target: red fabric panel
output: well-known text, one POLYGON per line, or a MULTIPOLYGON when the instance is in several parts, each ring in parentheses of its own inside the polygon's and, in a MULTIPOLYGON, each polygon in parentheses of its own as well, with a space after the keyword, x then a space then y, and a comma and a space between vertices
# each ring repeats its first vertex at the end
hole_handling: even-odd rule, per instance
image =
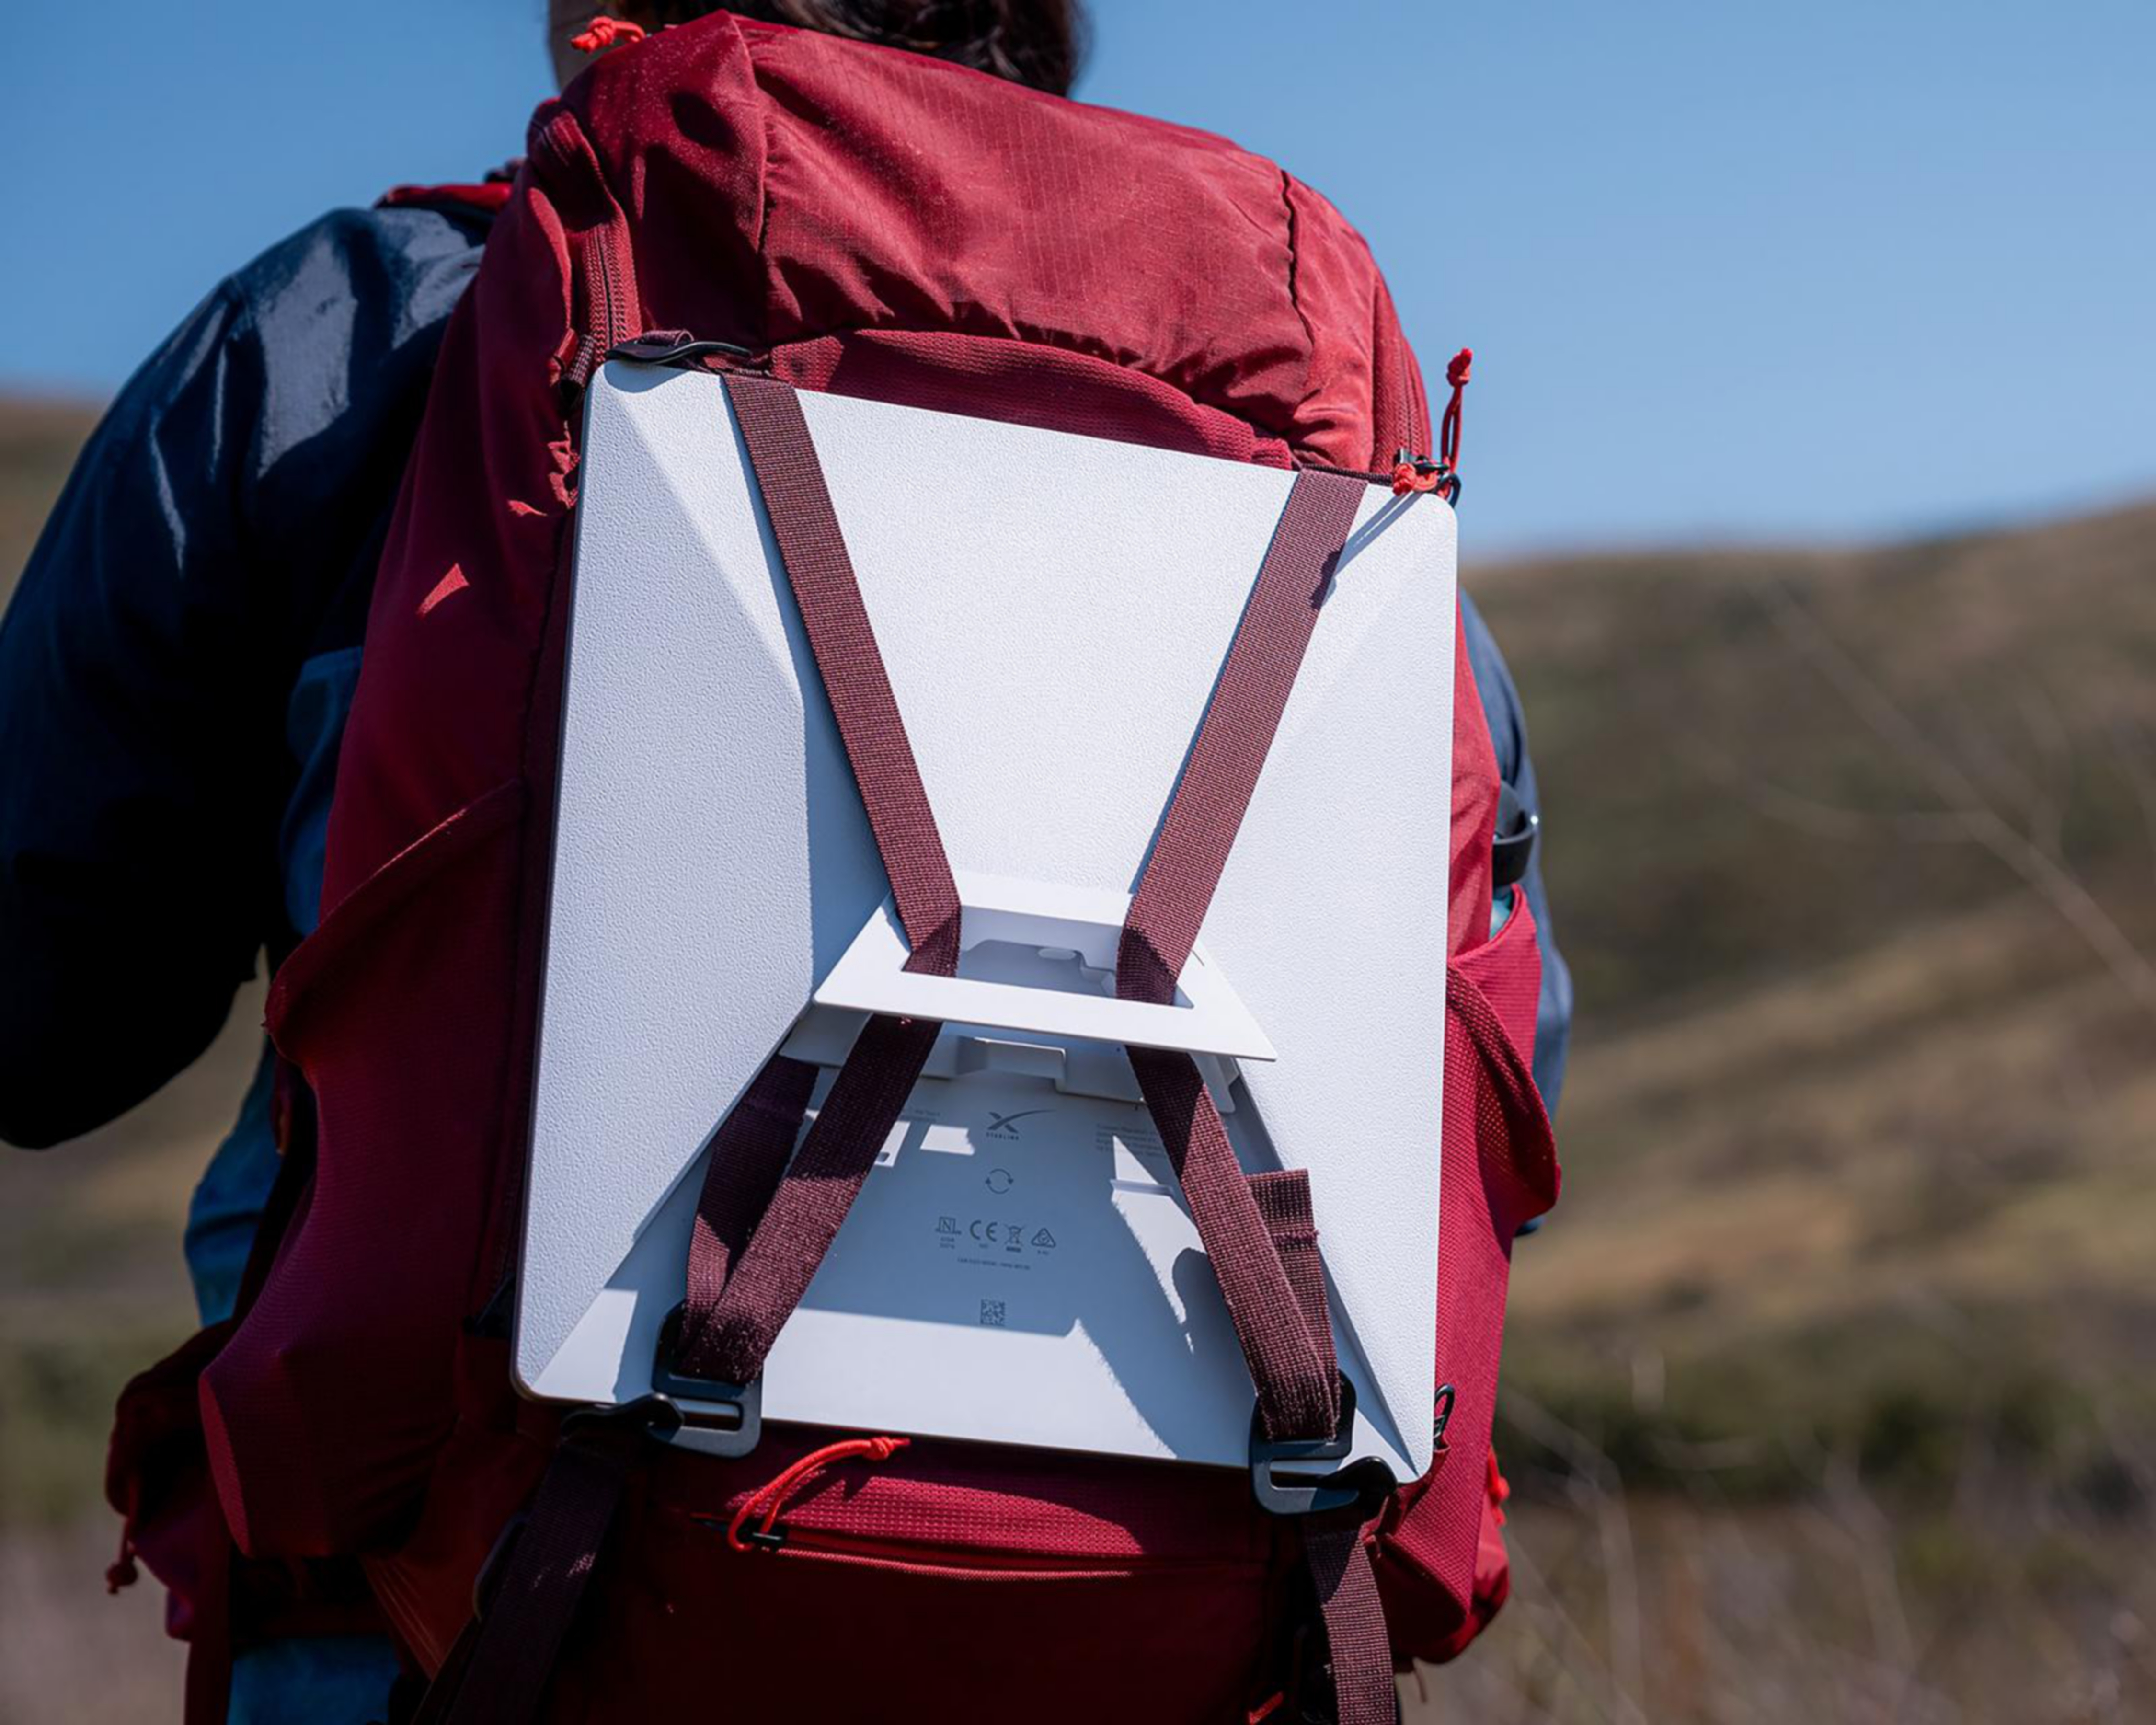
POLYGON ((1379 1572, 1394 1648, 1404 1656, 1439 1657, 1451 1651, 1462 1627, 1493 1610, 1491 1579, 1479 1574, 1487 1506, 1487 1466, 1512 1246, 1520 1224, 1554 1203, 1559 1179, 1548 1123, 1528 1070, 1540 963, 1531 911, 1517 892, 1513 912, 1498 935, 1455 964, 1449 988, 1440 1219, 1441 1284, 1437 1344, 1437 1378, 1455 1389, 1445 1444, 1429 1474, 1399 1493, 1381 1525, 1379 1572))
POLYGON ((281 1052, 302 1070, 319 1102, 320 1139, 313 1199, 235 1336, 201 1377, 201 1407, 213 1473, 235 1541, 250 1555, 316 1556, 356 1550, 382 1539, 404 1521, 451 1419, 457 1325, 444 1317, 465 1308, 475 1244, 484 1235, 503 1128, 511 1014, 502 986, 513 970, 516 845, 523 788, 513 781, 408 848, 336 908, 280 972, 270 1002, 270 1025, 281 1052))
POLYGON ((198 1373, 225 1343, 233 1326, 228 1322, 199 1332, 171 1355, 131 1379, 117 1400, 105 1472, 105 1493, 110 1507, 125 1518, 125 1546, 167 1589, 167 1632, 177 1640, 192 1638, 195 1613, 215 1555, 228 1544, 203 1457, 198 1393, 198 1373))
POLYGON ((533 118, 535 133, 560 113, 572 113, 609 170, 613 195, 624 211, 649 329, 686 328, 701 337, 761 348, 769 343, 762 288, 767 116, 737 21, 723 13, 660 33, 634 49, 608 54, 577 80, 567 99, 545 105, 533 118))
POLYGON ((527 176, 490 238, 476 285, 454 316, 374 591, 362 674, 343 742, 329 826, 323 903, 335 905, 421 834, 523 770, 536 664, 552 600, 562 526, 573 492, 573 452, 552 366, 572 325, 567 234, 552 205, 527 176), (453 566, 465 577, 460 589, 422 612, 424 603, 453 566))
POLYGON ((1375 280, 1371 390, 1373 470, 1389 470, 1402 448, 1422 455, 1432 453, 1429 409, 1419 370, 1399 328, 1397 314, 1387 285, 1380 276, 1375 280))
POLYGON ((1461 625, 1456 626, 1448 921, 1448 951, 1457 958, 1488 942, 1493 875, 1492 852, 1500 780, 1493 746, 1461 625))
POLYGON ((767 349, 855 330, 941 331, 1033 342, 1146 373, 1317 462, 1361 470, 1371 461, 1367 400, 1355 401, 1357 369, 1366 368, 1377 271, 1337 213, 1268 162, 1211 135, 1050 96, 937 60, 716 15, 605 58, 563 100, 583 117, 634 230, 640 290, 651 324, 767 349))
POLYGON ((1004 1710, 1033 1725, 1099 1725, 1103 1720, 1239 1721, 1262 1694, 1277 1581, 1275 1527, 1252 1510, 1241 1473, 917 1440, 882 1465, 826 1476, 785 1511, 786 1549, 735 1553, 724 1532, 752 1491, 830 1435, 767 1426, 763 1449, 741 1463, 669 1458, 628 1510, 619 1548, 635 1554, 593 1589, 554 1694, 550 1719, 598 1725, 711 1710, 722 1696, 726 1717, 757 1720, 823 1719, 927 1725, 1004 1710))
POLYGON ((814 1551, 800 1542, 779 1553, 731 1551, 719 1529, 633 1507, 620 1538, 636 1560, 612 1568, 592 1594, 549 1697, 548 1725, 641 1725, 667 1717, 924 1725, 1008 1716, 1032 1725, 1102 1725, 1102 1721, 1239 1722, 1246 1717, 1270 1651, 1272 1585, 1265 1565, 1204 1560, 1184 1568, 1025 1562, 973 1571, 891 1553, 867 1556, 814 1551))
POLYGON ((1298 418, 1305 445, 1336 451, 1335 465, 1378 470, 1389 467, 1392 451, 1373 448, 1373 422, 1376 267, 1364 240, 1319 193, 1285 173, 1281 185, 1296 260, 1290 290, 1299 315, 1307 307, 1308 359, 1298 418))
POLYGON ((1286 444, 1259 436, 1245 422, 1201 404, 1144 373, 1086 356, 1001 338, 940 332, 865 331, 779 347, 770 355, 773 374, 802 388, 1277 467, 1293 465, 1286 444))

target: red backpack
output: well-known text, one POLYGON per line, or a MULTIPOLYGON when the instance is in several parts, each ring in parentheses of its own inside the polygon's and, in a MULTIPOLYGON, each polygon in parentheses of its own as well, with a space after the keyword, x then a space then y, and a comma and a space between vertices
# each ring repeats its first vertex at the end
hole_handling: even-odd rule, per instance
MULTIPOLYGON (((331 821, 323 923, 276 976, 269 1024, 313 1101, 312 1168, 239 1327, 200 1374, 208 1466, 234 1542, 251 1558, 357 1558, 398 1640, 434 1681, 422 1717, 641 1719, 673 1705, 756 1718, 937 1719, 978 1702, 1045 1721, 1288 1718, 1333 1686, 1342 1721, 1392 1717, 1394 1662, 1457 1652, 1504 1597, 1489 1435, 1511 1240, 1556 1194, 1554 1148, 1528 1070, 1539 967, 1525 901, 1490 934, 1496 763, 1463 644, 1456 667, 1435 1460, 1424 1478, 1300 1517, 1268 1514, 1230 1471, 928 1440, 893 1446, 773 1425, 748 1454, 720 1461, 646 1441, 632 1418, 570 1415, 511 1391, 506 1326, 529 1112, 582 388, 609 351, 661 331, 685 362, 789 384, 1287 468, 1383 472, 1431 442, 1421 382, 1368 249, 1327 203, 1274 166, 1209 136, 1048 96, 932 60, 716 14, 612 54, 534 120, 528 157, 449 336, 380 573, 331 821)), ((1272 1245, 1308 1247, 1287 1216, 1272 1245)))

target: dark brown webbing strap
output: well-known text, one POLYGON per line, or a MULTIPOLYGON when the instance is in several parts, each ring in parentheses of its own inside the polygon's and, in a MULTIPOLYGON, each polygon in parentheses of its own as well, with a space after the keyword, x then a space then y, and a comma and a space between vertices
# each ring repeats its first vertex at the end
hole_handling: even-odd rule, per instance
POLYGON ((631 1468, 644 1440, 640 1430, 626 1425, 593 1425, 570 1430, 562 1440, 481 1615, 460 1671, 447 1667, 423 1705, 421 1719, 442 1718, 446 1725, 527 1725, 536 1717, 559 1651, 604 1544, 631 1468))
MULTIPOLYGON (((1337 1717, 1342 1725, 1386 1725, 1395 1717, 1396 1699, 1389 1642, 1374 1575, 1363 1538, 1363 1516, 1358 1510, 1303 1517, 1298 1523, 1306 1565, 1325 1627, 1337 1717)), ((1278 1170, 1250 1177, 1250 1187, 1293 1289, 1298 1313, 1314 1345, 1330 1368, 1335 1363, 1329 1312, 1307 1175, 1304 1170, 1278 1170)))
POLYGON ((1337 1421, 1337 1380, 1327 1361, 1319 1357, 1297 1315, 1292 1288, 1251 1196, 1220 1116, 1191 1056, 1175 1051, 1131 1048, 1128 1054, 1156 1130, 1160 1135, 1218 1283, 1257 1394, 1260 1413, 1268 1437, 1286 1438, 1329 1435, 1337 1421))
POLYGON ((1301 1169, 1278 1169, 1249 1176, 1247 1182, 1263 1224, 1282 1266, 1294 1301, 1294 1307, 1313 1347, 1328 1368, 1336 1366, 1325 1286, 1307 1172, 1301 1169))
MULTIPOLYGON (((1125 999, 1170 1004, 1255 788, 1367 484, 1352 477, 1305 472, 1297 475, 1128 913, 1118 949, 1117 994, 1125 999)), ((1297 1315, 1293 1291, 1195 1062, 1181 1052, 1132 1048, 1131 1061, 1213 1267, 1255 1388, 1263 1427, 1271 1438, 1331 1435, 1337 1418, 1337 1378, 1327 1350, 1320 1353, 1297 1315)))
MULTIPOLYGON (((814 1085, 814 1068, 781 1055, 765 1065, 714 1137, 692 1235, 676 1368, 687 1376, 737 1385, 754 1381, 780 1328, 798 1304, 920 1075, 940 1024, 876 1016, 862 1030, 798 1155, 787 1163, 814 1085)), ((956 972, 961 923, 957 890, 798 399, 791 387, 733 374, 726 383, 796 602, 911 947, 908 969, 947 975, 956 972)), ((532 1717, 608 1532, 640 1434, 621 1426, 593 1425, 563 1439, 460 1669, 444 1673, 449 1725, 518 1725, 532 1717)))
MULTIPOLYGON (((1343 547, 1366 492, 1357 479, 1299 474, 1129 911, 1119 948, 1116 988, 1121 998, 1171 1003, 1259 780, 1343 547)), ((1132 1048, 1131 1060, 1212 1264, 1256 1389, 1260 1422, 1272 1438, 1332 1435, 1339 1420, 1337 1372, 1306 1173, 1285 1170, 1245 1178, 1195 1062, 1186 1054, 1132 1048)), ((1339 1725, 1388 1725, 1398 1717, 1389 1639, 1358 1512, 1301 1517, 1298 1530, 1325 1626, 1339 1725)))
MULTIPOLYGON (((801 1301, 920 1077, 941 1027, 937 1022, 880 1016, 867 1021, 807 1137, 735 1264, 712 1310, 701 1354, 680 1353, 677 1364, 689 1375, 729 1384, 746 1384, 756 1379, 779 1332, 801 1301)), ((726 1220, 729 1229, 740 1229, 745 1219, 737 1215, 726 1220)))
MULTIPOLYGON (((786 1166, 814 1075, 780 1057, 761 1074, 713 1142, 691 1245, 677 1368, 689 1377, 736 1385, 751 1382, 814 1276, 919 1077, 941 1026, 932 1021, 874 1017, 861 1032, 798 1154, 786 1166)), ((945 976, 956 973, 962 914, 951 870, 796 391, 782 382, 736 373, 725 382, 783 562, 911 947, 907 969, 945 976)))
POLYGON ((737 372, 726 374, 726 385, 798 610, 911 948, 907 969, 947 976, 956 973, 962 912, 952 872, 796 392, 790 385, 737 372))
POLYGON ((1118 994, 1127 999, 1171 1002, 1258 783, 1330 586, 1332 572, 1368 489, 1368 481, 1343 475, 1302 471, 1296 476, 1128 913, 1117 954, 1118 994))
POLYGON ((1357 1511, 1301 1517, 1301 1527, 1305 1559, 1325 1625, 1337 1725, 1393 1725, 1399 1715, 1389 1637, 1373 1569, 1366 1547, 1363 1518, 1357 1511))
POLYGON ((738 1255, 745 1249, 757 1222, 763 1216, 792 1157, 816 1078, 814 1065, 782 1055, 774 1056, 752 1082, 713 1137, 692 1231, 682 1325, 677 1344, 679 1364, 691 1375, 715 1377, 711 1321, 738 1255))

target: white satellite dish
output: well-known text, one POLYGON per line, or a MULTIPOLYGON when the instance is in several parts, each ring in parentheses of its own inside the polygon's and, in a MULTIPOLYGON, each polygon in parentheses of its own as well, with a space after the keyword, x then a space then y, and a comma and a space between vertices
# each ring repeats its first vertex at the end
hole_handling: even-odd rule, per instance
POLYGON ((947 1021, 928 1071, 762 1376, 763 1419, 1246 1466, 1253 1391, 1227 1315, 1118 1042, 1184 1047, 1198 1055, 1246 1168, 1308 1168, 1342 1367, 1358 1392, 1354 1451, 1414 1478, 1430 1466, 1437 1276, 1455 606, 1454 515, 1441 500, 1370 490, 1173 1008, 1111 999, 1112 939, 1291 488, 1289 472, 824 394, 801 398, 890 678, 966 905, 959 977, 909 975, 886 883, 720 379, 614 362, 589 390, 516 1349, 519 1384, 537 1398, 610 1404, 649 1393, 660 1324, 679 1301, 706 1146, 744 1088, 778 1049, 835 1068, 866 1011, 910 1012, 947 1021))

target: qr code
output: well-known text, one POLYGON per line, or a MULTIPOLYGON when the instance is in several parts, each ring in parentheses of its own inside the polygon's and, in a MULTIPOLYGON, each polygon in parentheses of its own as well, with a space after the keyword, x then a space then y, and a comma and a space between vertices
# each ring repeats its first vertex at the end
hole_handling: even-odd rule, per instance
POLYGON ((1001 1327, 1004 1326, 1006 1318, 1005 1301, 999 1300, 983 1299, 980 1303, 979 1324, 984 1327, 1001 1327))

